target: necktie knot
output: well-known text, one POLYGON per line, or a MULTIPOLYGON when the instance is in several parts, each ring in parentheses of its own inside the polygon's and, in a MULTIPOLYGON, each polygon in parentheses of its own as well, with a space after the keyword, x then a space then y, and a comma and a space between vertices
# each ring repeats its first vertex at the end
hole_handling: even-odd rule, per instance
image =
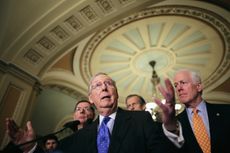
POLYGON ((198 113, 199 110, 197 108, 193 108, 192 112, 195 114, 199 114, 198 113))
POLYGON ((106 124, 108 123, 111 118, 107 116, 105 117, 104 118, 102 122, 106 124))

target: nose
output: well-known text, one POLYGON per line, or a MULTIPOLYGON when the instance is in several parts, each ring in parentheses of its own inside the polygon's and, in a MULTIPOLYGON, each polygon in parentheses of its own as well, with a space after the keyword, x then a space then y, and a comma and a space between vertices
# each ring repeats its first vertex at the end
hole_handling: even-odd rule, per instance
POLYGON ((130 107, 130 110, 134 110, 134 106, 132 104, 130 107))
POLYGON ((108 85, 104 82, 102 85, 102 90, 104 90, 102 91, 107 90, 108 85))
POLYGON ((82 107, 79 111, 80 113, 84 113, 85 111, 84 107, 83 109, 82 107))
POLYGON ((178 84, 176 88, 176 89, 179 93, 182 89, 183 91, 183 85, 182 84, 178 84))

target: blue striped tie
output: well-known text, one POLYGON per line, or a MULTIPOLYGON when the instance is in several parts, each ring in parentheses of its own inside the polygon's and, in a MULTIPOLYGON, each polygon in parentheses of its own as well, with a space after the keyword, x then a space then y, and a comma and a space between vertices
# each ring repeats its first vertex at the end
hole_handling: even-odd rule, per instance
POLYGON ((104 118, 99 129, 97 137, 97 143, 98 153, 108 153, 109 146, 110 142, 110 134, 109 129, 106 124, 107 124, 110 119, 110 117, 104 117, 104 118))

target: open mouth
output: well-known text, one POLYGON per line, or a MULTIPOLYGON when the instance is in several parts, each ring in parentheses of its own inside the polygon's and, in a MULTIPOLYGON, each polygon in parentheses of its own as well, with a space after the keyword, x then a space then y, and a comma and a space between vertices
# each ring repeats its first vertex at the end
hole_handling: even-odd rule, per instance
POLYGON ((111 96, 104 96, 100 99, 103 99, 101 100, 109 98, 110 100, 111 96))

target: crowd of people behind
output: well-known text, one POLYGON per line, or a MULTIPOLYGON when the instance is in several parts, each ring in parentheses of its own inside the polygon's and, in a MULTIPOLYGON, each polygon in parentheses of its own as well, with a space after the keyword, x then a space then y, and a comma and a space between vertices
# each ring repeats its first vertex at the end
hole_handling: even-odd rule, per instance
POLYGON ((226 104, 212 104, 207 102, 202 96, 204 88, 200 76, 194 71, 183 69, 175 73, 172 84, 169 79, 165 79, 165 86, 158 84, 158 89, 166 100, 165 104, 161 103, 161 99, 153 99, 162 111, 162 123, 158 123, 154 122, 150 114, 144 110, 146 105, 144 98, 137 94, 130 94, 125 98, 126 110, 121 109, 118 105, 118 94, 115 81, 105 73, 99 73, 92 77, 89 86, 89 100, 82 100, 77 102, 74 109, 73 120, 77 120, 80 122, 73 129, 75 133, 59 141, 56 136, 46 137, 42 149, 35 143, 28 144, 16 150, 15 145, 34 139, 35 139, 35 133, 33 130, 31 122, 27 122, 27 130, 23 130, 18 127, 12 119, 8 118, 6 120, 7 133, 11 139, 10 144, 14 145, 8 145, 2 152, 7 153, 14 150, 14 153, 24 152, 29 152, 40 153, 44 152, 57 153, 71 153, 75 152, 82 153, 131 153, 168 153, 166 152, 174 153, 225 153, 229 152, 227 147, 230 143, 227 139, 230 137, 230 121, 227 116, 230 115, 230 105, 226 104), (175 92, 180 102, 185 105, 185 110, 177 116, 175 114, 175 92), (195 115, 201 118, 198 126, 205 125, 201 135, 206 135, 206 139, 202 139, 197 136, 195 115), (103 132, 105 136, 107 131, 110 133, 108 144, 98 137, 104 123, 109 130, 103 132), (95 106, 99 116, 95 120, 95 106), (101 152, 101 146, 107 149, 101 152), (108 121, 104 122, 105 118, 109 118, 108 121))

